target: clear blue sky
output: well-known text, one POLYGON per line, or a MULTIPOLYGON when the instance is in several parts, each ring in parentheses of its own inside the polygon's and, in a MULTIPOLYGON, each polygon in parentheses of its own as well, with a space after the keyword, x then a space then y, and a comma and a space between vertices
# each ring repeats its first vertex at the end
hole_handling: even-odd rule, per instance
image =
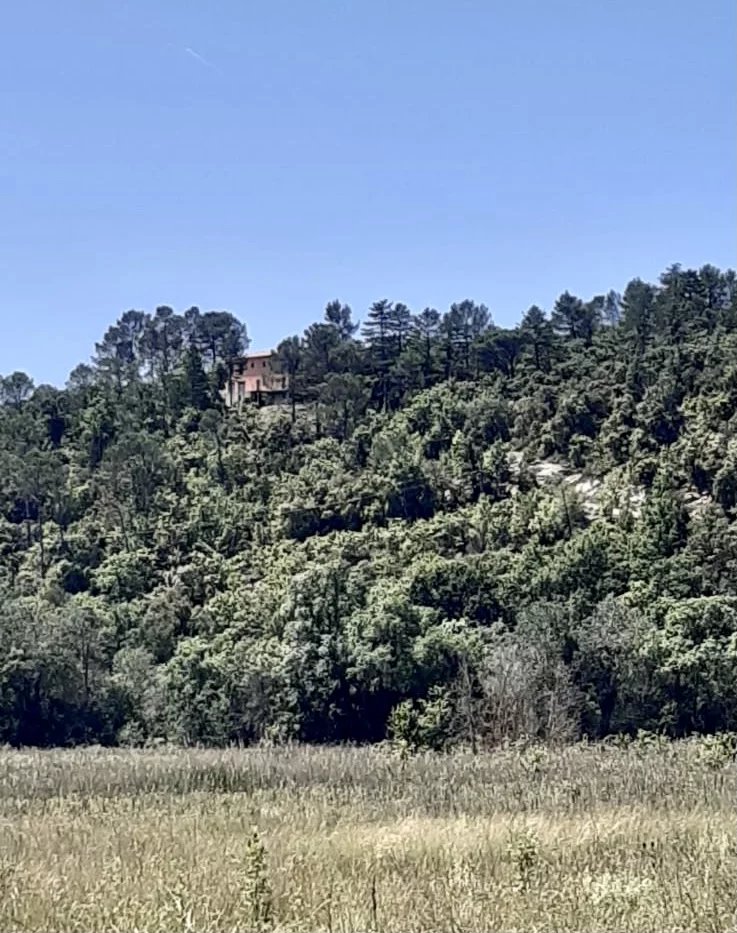
POLYGON ((513 323, 533 301, 548 309, 564 288, 587 297, 638 276, 653 279, 669 264, 734 266, 737 249, 737 6, 733 0, 248 0, 21 0, 4 4, 0 47, 0 282, 2 286, 0 373, 23 368, 39 382, 63 383, 71 368, 89 357, 105 328, 128 308, 228 309, 247 323, 254 345, 270 345, 321 316, 325 302, 338 296, 360 314, 376 298, 403 300, 416 310, 470 297, 487 303, 498 323, 513 323))

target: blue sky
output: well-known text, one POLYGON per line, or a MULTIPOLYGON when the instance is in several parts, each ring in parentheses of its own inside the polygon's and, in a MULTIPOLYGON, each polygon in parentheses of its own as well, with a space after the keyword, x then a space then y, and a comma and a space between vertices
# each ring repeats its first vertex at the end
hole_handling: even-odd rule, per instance
POLYGON ((325 302, 336 297, 351 304, 357 317, 378 297, 402 300, 417 310, 471 297, 488 304, 497 323, 512 324, 533 301, 547 308, 565 288, 587 297, 611 287, 621 290, 635 274, 652 280, 670 263, 734 266, 737 247, 736 4, 731 0, 346 0, 25 0, 3 6, 0 64, 0 280, 2 287, 0 374, 23 368, 39 382, 62 383, 73 366, 88 358, 106 327, 128 308, 228 309, 246 322, 255 346, 270 345, 321 316, 325 302))

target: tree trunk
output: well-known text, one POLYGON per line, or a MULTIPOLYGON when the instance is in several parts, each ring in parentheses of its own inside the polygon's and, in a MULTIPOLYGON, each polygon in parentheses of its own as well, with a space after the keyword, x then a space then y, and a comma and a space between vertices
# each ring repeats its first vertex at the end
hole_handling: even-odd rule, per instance
POLYGON ((42 579, 45 577, 46 567, 46 561, 43 518, 41 506, 39 504, 38 513, 38 534, 40 553, 40 575, 42 579))

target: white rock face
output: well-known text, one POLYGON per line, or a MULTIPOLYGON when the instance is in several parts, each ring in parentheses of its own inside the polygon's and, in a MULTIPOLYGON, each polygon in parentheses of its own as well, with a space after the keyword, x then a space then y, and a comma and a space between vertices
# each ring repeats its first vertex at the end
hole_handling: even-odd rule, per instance
MULTIPOLYGON (((552 486, 561 485, 574 491, 580 501, 588 519, 592 520, 600 514, 602 494, 606 492, 606 480, 585 477, 568 466, 552 460, 542 459, 528 464, 529 470, 541 486, 552 486)), ((646 496, 645 490, 638 486, 631 486, 618 493, 612 506, 612 489, 606 497, 611 509, 611 515, 616 519, 626 510, 635 517, 640 515, 646 496)), ((693 515, 703 511, 712 501, 710 496, 701 494, 695 490, 685 493, 684 502, 686 510, 693 515)), ((516 450, 508 453, 508 462, 513 482, 518 480, 522 462, 522 454, 516 450)), ((514 485, 511 490, 513 496, 518 490, 514 485)))
MULTIPOLYGON (((545 486, 561 485, 573 491, 581 502, 586 516, 591 520, 600 514, 602 494, 606 492, 606 482, 596 478, 584 477, 582 473, 574 471, 568 466, 552 460, 542 459, 529 464, 528 468, 540 485, 545 486)), ((640 514, 646 491, 636 486, 632 486, 623 490, 618 497, 620 501, 612 506, 612 514, 616 519, 626 509, 636 516, 640 514)), ((517 480, 521 467, 522 455, 517 451, 509 453, 509 466, 513 479, 517 480)), ((703 507, 709 498, 695 495, 687 503, 687 508, 695 510, 703 507)), ((611 490, 607 498, 611 506, 611 490)))

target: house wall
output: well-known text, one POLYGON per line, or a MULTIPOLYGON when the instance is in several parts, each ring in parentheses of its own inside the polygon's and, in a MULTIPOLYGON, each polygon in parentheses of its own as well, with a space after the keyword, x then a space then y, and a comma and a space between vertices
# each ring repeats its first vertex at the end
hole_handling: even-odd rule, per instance
POLYGON ((241 401, 257 399, 259 395, 265 400, 275 400, 286 395, 288 387, 287 375, 277 371, 272 353, 265 354, 261 353, 246 356, 231 363, 231 375, 223 393, 227 405, 234 405, 241 401))

